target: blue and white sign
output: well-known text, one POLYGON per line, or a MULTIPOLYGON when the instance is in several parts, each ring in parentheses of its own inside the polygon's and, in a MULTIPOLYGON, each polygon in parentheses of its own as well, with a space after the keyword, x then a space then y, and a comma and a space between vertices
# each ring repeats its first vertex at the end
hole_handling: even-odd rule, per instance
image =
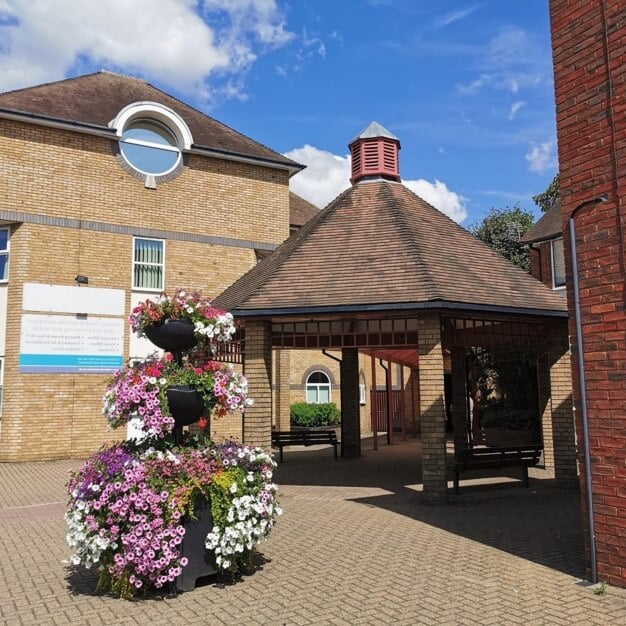
POLYGON ((19 371, 23 373, 106 373, 116 371, 123 363, 124 319, 92 318, 64 315, 47 315, 23 314, 22 320, 19 361, 19 371))

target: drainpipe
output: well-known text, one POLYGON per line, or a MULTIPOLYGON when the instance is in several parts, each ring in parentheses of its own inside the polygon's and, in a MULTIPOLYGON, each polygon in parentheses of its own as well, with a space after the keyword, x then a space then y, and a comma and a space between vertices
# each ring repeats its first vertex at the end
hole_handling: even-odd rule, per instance
POLYGON ((577 352, 577 363, 583 437, 586 497, 587 501, 591 572, 591 580, 593 584, 597 583, 597 570, 592 485, 591 460, 590 450, 586 390, 586 384, 580 302, 575 222, 576 215, 582 209, 606 201, 609 197, 606 194, 581 203, 572 212, 568 220, 568 229, 570 245, 574 311, 576 332, 577 352))

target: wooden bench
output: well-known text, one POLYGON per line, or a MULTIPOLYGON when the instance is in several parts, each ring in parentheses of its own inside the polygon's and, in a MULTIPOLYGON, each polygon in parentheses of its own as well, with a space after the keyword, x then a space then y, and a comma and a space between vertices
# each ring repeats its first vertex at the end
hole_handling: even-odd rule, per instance
POLYGON ((300 445, 309 446, 313 445, 328 444, 334 446, 334 457, 337 461, 337 447, 339 443, 335 430, 315 430, 307 431, 304 430, 300 431, 272 431, 272 447, 279 447, 280 455, 280 462, 283 462, 283 446, 300 445))
POLYGON ((539 445, 501 447, 469 448, 461 450, 456 456, 454 470, 454 493, 459 494, 459 474, 467 470, 511 467, 518 466, 522 467, 522 478, 524 487, 528 487, 528 467, 537 465, 540 459, 543 447, 539 445))

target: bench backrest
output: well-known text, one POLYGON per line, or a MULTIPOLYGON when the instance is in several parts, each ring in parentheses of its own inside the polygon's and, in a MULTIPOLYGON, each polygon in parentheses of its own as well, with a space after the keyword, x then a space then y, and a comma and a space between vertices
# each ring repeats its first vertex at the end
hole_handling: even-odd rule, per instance
POLYGON ((483 465, 521 464, 532 465, 538 464, 543 448, 540 444, 535 446, 509 447, 481 448, 469 448, 460 450, 457 456, 457 464, 462 466, 483 465))
POLYGON ((296 443, 300 442, 315 443, 333 443, 337 441, 336 431, 332 430, 320 430, 316 431, 272 431, 272 442, 287 444, 291 442, 296 443))

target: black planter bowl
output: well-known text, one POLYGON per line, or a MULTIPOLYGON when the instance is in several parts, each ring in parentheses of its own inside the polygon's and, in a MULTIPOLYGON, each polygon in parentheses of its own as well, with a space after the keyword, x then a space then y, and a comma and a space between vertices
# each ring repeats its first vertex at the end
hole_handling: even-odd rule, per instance
POLYGON ((163 350, 170 352, 179 352, 193 348, 197 342, 194 331, 194 326, 189 320, 166 320, 165 323, 153 325, 145 328, 145 334, 152 343, 163 350))
POLYGON ((167 400, 170 412, 175 421, 175 426, 185 426, 195 423, 205 412, 205 405, 201 394, 190 386, 186 385, 169 387, 166 391, 167 400))

